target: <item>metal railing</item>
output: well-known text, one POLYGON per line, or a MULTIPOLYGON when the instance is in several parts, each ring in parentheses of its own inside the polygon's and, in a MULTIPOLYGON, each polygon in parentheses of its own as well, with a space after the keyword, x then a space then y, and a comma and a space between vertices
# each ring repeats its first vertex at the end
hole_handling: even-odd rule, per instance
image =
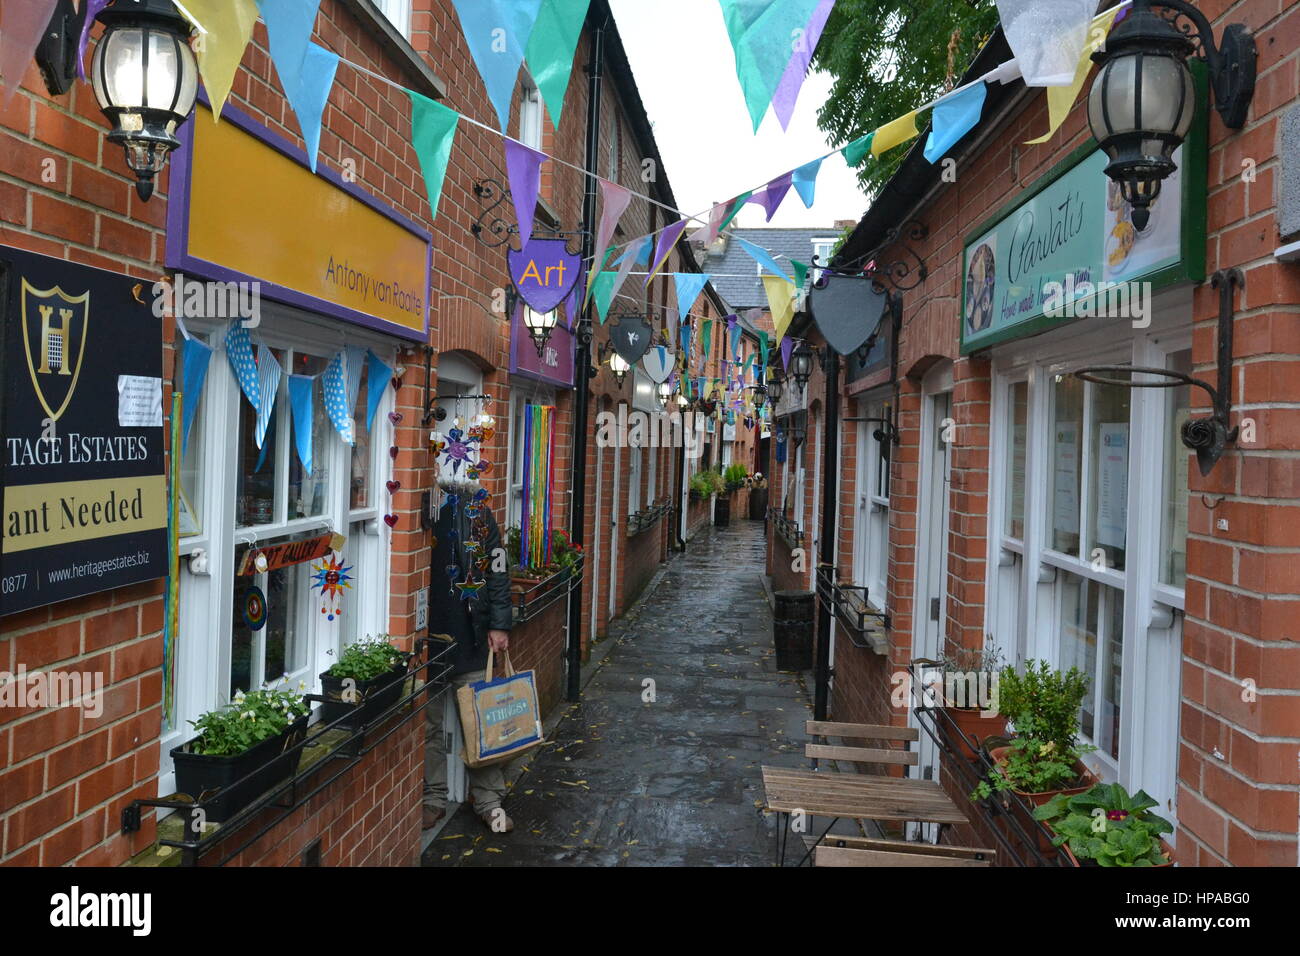
POLYGON ((447 659, 456 645, 443 641, 420 637, 416 641, 415 659, 427 648, 429 659, 407 670, 413 690, 368 720, 354 723, 354 712, 365 705, 365 700, 354 702, 314 694, 304 695, 305 700, 344 708, 341 716, 327 724, 320 721, 310 725, 303 739, 275 754, 271 760, 223 788, 194 796, 179 794, 157 799, 136 799, 121 810, 121 833, 137 832, 141 827, 143 808, 170 810, 181 816, 183 839, 157 838, 156 845, 181 851, 181 866, 196 866, 200 859, 243 832, 265 809, 279 812, 222 856, 217 865, 224 865, 280 824, 288 815, 341 778, 374 749, 440 699, 450 687, 451 663, 447 659), (216 825, 206 822, 207 809, 263 771, 266 766, 293 753, 299 762, 291 777, 274 785, 238 812, 216 825), (303 767, 301 757, 306 748, 324 743, 323 737, 332 731, 347 731, 323 758, 303 767), (332 764, 334 769, 308 788, 307 783, 332 764), (373 731, 387 723, 380 735, 374 736, 373 731), (418 683, 423 670, 425 683, 418 683))
MULTIPOLYGON (((1033 819, 1034 803, 1014 791, 1008 790, 969 804, 973 812, 979 815, 1001 848, 999 856, 1017 866, 1074 866, 1064 848, 1051 848, 1051 832, 1040 822, 1033 819)), ((946 707, 921 705, 913 708, 919 726, 938 746, 943 758, 942 769, 950 774, 962 793, 969 794, 983 780, 996 771, 994 761, 980 741, 963 733, 946 707), (976 754, 973 760, 962 749, 976 754)))
POLYGON ((656 525, 667 515, 674 511, 670 503, 662 502, 650 506, 628 516, 627 523, 627 536, 632 537, 638 535, 650 529, 656 525))
POLYGON ((513 620, 516 625, 524 623, 536 617, 561 599, 567 598, 570 592, 582 583, 585 559, 581 556, 576 563, 541 580, 531 587, 524 590, 512 593, 513 620))
POLYGON ((797 522, 789 518, 781 512, 769 509, 768 515, 777 534, 787 545, 791 550, 804 547, 804 533, 800 528, 797 522))
POLYGON ((819 566, 816 573, 816 591, 819 603, 840 625, 852 644, 856 647, 883 653, 877 642, 873 642, 869 635, 878 632, 888 633, 891 627, 890 614, 875 610, 868 602, 869 591, 867 587, 843 583, 836 580, 834 566, 819 566))

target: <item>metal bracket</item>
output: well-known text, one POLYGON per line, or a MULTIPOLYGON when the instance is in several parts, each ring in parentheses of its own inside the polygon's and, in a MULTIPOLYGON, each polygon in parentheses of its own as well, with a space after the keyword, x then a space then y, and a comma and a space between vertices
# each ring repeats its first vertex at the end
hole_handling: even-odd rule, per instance
POLYGON ((77 51, 81 29, 88 9, 87 5, 83 3, 81 13, 76 10, 72 0, 58 0, 47 26, 35 51, 34 57, 47 89, 51 96, 56 97, 68 93, 77 80, 77 51))
POLYGON ((1097 384, 1134 388, 1170 388, 1185 385, 1201 388, 1208 394, 1213 411, 1208 417, 1190 419, 1182 426, 1181 439, 1184 446, 1196 452, 1198 465, 1202 476, 1208 475, 1221 456, 1227 444, 1236 441, 1240 428, 1230 424, 1233 356, 1233 330, 1235 318, 1234 291, 1236 287, 1244 287, 1244 276, 1238 268, 1216 271, 1211 277, 1211 285, 1219 290, 1220 304, 1217 349, 1217 388, 1202 380, 1166 369, 1128 366, 1093 366, 1075 370, 1072 374, 1081 380, 1097 384), (1138 382, 1131 381, 1134 374, 1158 376, 1161 380, 1138 382))
POLYGON ((509 242, 511 235, 518 233, 518 225, 512 225, 505 219, 493 213, 511 197, 510 191, 497 180, 488 179, 475 182, 473 191, 483 208, 474 224, 470 228, 473 235, 482 243, 491 248, 497 248, 509 242))
MULTIPOLYGON (((814 256, 813 265, 838 275, 867 279, 883 290, 888 287, 898 292, 908 291, 915 288, 928 277, 929 271, 925 260, 911 244, 921 242, 929 236, 928 226, 917 220, 911 219, 887 231, 881 243, 870 252, 848 263, 841 263, 832 269, 818 265, 818 259, 814 256), (888 263, 880 261, 882 253, 895 244, 901 245, 902 255, 888 263), (858 263, 866 263, 859 269, 858 263)), ((902 300, 898 303, 891 303, 891 308, 897 309, 902 300)))

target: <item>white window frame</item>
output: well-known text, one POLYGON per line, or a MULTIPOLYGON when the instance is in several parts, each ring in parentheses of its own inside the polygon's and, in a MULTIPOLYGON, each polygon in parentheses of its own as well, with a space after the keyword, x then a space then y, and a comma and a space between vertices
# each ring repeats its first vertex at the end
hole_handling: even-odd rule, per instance
MULTIPOLYGON (((369 507, 351 510, 348 492, 352 453, 331 427, 325 448, 315 447, 312 455, 329 455, 330 502, 321 516, 289 520, 256 529, 236 529, 237 446, 243 395, 230 369, 224 346, 225 323, 197 319, 187 322, 192 333, 204 336, 214 349, 188 453, 201 455, 200 533, 181 540, 179 622, 175 682, 175 725, 160 735, 159 794, 173 793, 176 781, 169 751, 194 735, 189 722, 228 702, 233 626, 234 556, 250 539, 261 542, 326 528, 349 537, 343 554, 351 560, 360 544, 366 564, 343 600, 347 614, 330 623, 312 614, 303 665, 288 676, 295 691, 301 680, 307 693, 319 691, 317 675, 333 663, 344 642, 344 622, 355 616, 360 634, 387 634, 391 533, 378 517, 394 430, 387 414, 393 407, 392 390, 387 388, 375 416, 371 447, 369 507), (365 541, 355 542, 349 532, 354 523, 366 524, 365 541), (207 569, 196 574, 190 559, 204 557, 207 569)), ((253 337, 271 348, 303 351, 327 358, 348 344, 370 349, 394 368, 397 353, 390 339, 264 300, 261 325, 253 337)), ((289 456, 295 454, 285 372, 276 404, 280 469, 287 468, 289 456)))
POLYGON ((401 35, 409 40, 411 36, 412 0, 374 0, 376 6, 383 15, 397 28, 401 35))
POLYGON ((521 90, 519 120, 519 141, 532 149, 541 150, 543 137, 543 108, 539 89, 525 73, 521 72, 521 90))
MULTIPOLYGON (((861 451, 858 470, 860 503, 865 506, 866 519, 862 527, 855 529, 855 563, 854 584, 868 588, 868 603, 877 610, 883 611, 888 587, 890 502, 888 494, 889 466, 886 453, 892 457, 892 445, 886 433, 884 442, 878 441, 873 434, 883 429, 882 422, 859 422, 859 447, 861 451), (886 494, 879 493, 882 474, 885 480, 886 494)), ((892 399, 885 395, 863 400, 858 404, 862 418, 893 419, 892 399)))
POLYGON ((814 268, 812 272, 813 282, 818 281, 825 270, 824 267, 829 264, 831 253, 839 239, 838 237, 818 237, 811 240, 813 249, 812 256, 817 257, 822 256, 821 250, 825 250, 824 256, 820 260, 823 268, 814 268))
MULTIPOLYGON (((1163 292, 1155 298, 1153 323, 1147 330, 1134 330, 1116 320, 1093 320, 1002 347, 994 353, 988 567, 998 573, 990 574, 985 627, 988 638, 1009 660, 1042 659, 1057 667, 1064 661, 1059 619, 1062 574, 1069 574, 1122 592, 1124 601, 1119 760, 1098 750, 1084 759, 1105 781, 1118 781, 1131 790, 1141 787, 1161 802, 1162 814, 1175 819, 1183 591, 1158 582, 1169 396, 1166 389, 1133 389, 1130 393, 1130 441, 1125 569, 1093 568, 1089 555, 1071 556, 1051 549, 1050 496, 1052 397, 1055 377, 1085 365, 1114 364, 1166 367, 1175 353, 1191 348, 1191 294, 1187 288, 1163 292), (1029 383, 1024 539, 1004 537, 1011 386, 1020 380, 1029 383)), ((1087 528, 1091 395, 1085 389, 1080 526, 1087 528)), ((1104 650, 1104 608, 1099 608, 1098 658, 1104 650)))

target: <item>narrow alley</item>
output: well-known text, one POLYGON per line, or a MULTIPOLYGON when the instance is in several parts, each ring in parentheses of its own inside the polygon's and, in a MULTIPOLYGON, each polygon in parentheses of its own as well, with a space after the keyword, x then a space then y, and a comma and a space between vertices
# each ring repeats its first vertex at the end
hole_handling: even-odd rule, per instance
POLYGON ((775 849, 776 821, 761 815, 761 763, 802 765, 803 723, 811 714, 801 675, 775 670, 770 611, 763 589, 763 524, 743 520, 702 534, 671 562, 645 601, 611 626, 608 652, 584 688, 582 704, 569 705, 561 722, 515 782, 505 805, 516 825, 512 834, 493 834, 463 805, 436 837, 422 858, 428 866, 606 865, 771 865, 775 849))

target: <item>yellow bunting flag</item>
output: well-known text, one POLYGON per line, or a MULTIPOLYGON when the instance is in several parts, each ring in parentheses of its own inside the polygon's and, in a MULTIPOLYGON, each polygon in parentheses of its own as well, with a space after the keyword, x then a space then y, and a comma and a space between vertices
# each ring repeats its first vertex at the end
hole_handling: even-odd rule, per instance
POLYGON ((794 299, 797 289, 793 282, 779 276, 763 275, 762 279, 765 289, 776 332, 776 343, 780 344, 790 326, 794 313, 794 299))
POLYGON ((871 144, 872 156, 877 157, 888 150, 917 136, 918 132, 916 124, 917 111, 913 111, 892 121, 876 130, 871 144))
POLYGON ((1072 83, 1067 86, 1054 86, 1046 87, 1049 116, 1049 129, 1044 136, 1026 142, 1025 146, 1044 143, 1052 137, 1066 119, 1092 67, 1092 54, 1103 46, 1119 10, 1115 7, 1095 17, 1089 29, 1088 39, 1081 54, 1072 83))
POLYGON ((185 0, 178 8, 200 32, 194 44, 199 69, 211 103, 214 121, 218 120, 222 108, 229 95, 235 74, 251 37, 258 15, 256 0, 185 0))

